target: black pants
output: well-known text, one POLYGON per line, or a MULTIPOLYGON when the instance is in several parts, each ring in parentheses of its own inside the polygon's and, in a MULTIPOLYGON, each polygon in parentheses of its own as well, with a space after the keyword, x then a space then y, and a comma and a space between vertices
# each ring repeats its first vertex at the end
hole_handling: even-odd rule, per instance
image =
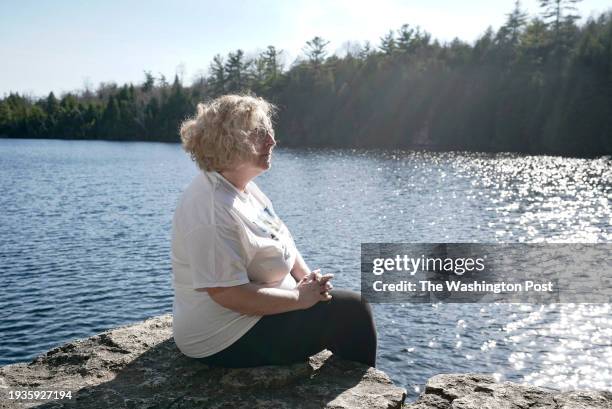
POLYGON ((264 316, 241 338, 227 348, 213 355, 200 359, 211 366, 232 367, 249 367, 267 365, 282 365, 305 361, 310 356, 326 348, 342 358, 360 362, 370 366, 375 366, 377 337, 370 306, 355 292, 339 290, 332 290, 332 300, 319 302, 309 309, 292 311, 284 313, 264 316))

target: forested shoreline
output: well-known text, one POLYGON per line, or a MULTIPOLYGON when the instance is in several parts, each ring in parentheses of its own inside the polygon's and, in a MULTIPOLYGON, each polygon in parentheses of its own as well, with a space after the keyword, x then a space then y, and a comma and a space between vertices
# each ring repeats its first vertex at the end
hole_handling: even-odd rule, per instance
POLYGON ((442 44, 417 27, 405 25, 384 35, 378 44, 347 44, 345 56, 328 55, 328 42, 317 36, 305 44, 304 55, 285 70, 282 63, 282 51, 270 46, 256 57, 248 60, 242 50, 215 56, 206 75, 202 75, 190 85, 183 84, 178 74, 171 83, 162 75, 156 77, 147 70, 141 84, 102 84, 94 91, 88 90, 36 99, 13 93, 0 99, 0 136, 14 138, 88 139, 177 142, 179 123, 194 112, 197 103, 226 93, 249 92, 270 100, 280 108, 277 123, 277 134, 283 146, 429 149, 438 150, 501 151, 578 156, 612 155, 612 11, 578 25, 573 6, 576 0, 542 0, 540 14, 528 17, 517 2, 498 31, 488 28, 473 45, 458 39, 442 44))

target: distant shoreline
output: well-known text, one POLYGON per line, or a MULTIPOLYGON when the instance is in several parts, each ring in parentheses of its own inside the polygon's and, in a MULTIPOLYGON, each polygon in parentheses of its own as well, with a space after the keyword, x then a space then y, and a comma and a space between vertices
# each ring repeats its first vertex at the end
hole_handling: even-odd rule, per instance
POLYGON ((388 32, 378 44, 364 44, 341 56, 329 54, 328 41, 318 36, 306 42, 305 54, 286 69, 281 62, 282 51, 271 45, 257 55, 249 56, 241 49, 214 57, 207 71, 187 85, 177 73, 172 81, 145 70, 142 83, 102 83, 95 90, 88 88, 57 96, 52 92, 45 98, 34 98, 14 92, 0 99, 0 134, 11 137, 110 140, 177 142, 180 124, 195 113, 198 104, 227 94, 249 94, 264 98, 278 108, 274 126, 282 146, 302 147, 380 149, 426 149, 432 151, 511 152, 532 155, 553 155, 590 158, 612 154, 612 92, 610 88, 610 50, 612 46, 612 9, 580 24, 565 2, 543 2, 537 14, 529 16, 517 2, 499 30, 488 29, 472 44, 457 39, 442 43, 417 27, 405 24, 388 32))
MULTIPOLYGON (((438 153, 459 153, 463 152, 468 153, 497 154, 511 154, 531 156, 557 156, 565 158, 590 159, 597 159, 611 157, 610 153, 588 154, 578 154, 567 152, 560 152, 542 151, 538 152, 518 151, 473 150, 467 149, 445 149, 441 147, 418 145, 406 147, 386 147, 364 146, 343 146, 331 145, 327 146, 317 145, 304 145, 290 144, 278 146, 282 148, 313 149, 319 150, 332 149, 348 150, 379 151, 425 152, 438 153)), ((148 143, 181 144, 177 137, 177 141, 166 140, 118 139, 72 138, 36 138, 28 137, 20 138, 0 135, 0 139, 9 140, 32 140, 67 141, 114 142, 131 143, 129 142, 148 143)))

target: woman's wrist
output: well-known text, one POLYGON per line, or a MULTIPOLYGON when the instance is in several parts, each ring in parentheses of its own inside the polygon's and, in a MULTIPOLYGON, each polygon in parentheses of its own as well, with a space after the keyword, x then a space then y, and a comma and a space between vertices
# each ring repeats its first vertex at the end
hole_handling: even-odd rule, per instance
POLYGON ((300 270, 294 268, 291 272, 291 274, 296 281, 298 282, 300 281, 310 273, 300 270))
POLYGON ((292 290, 294 293, 296 305, 298 308, 299 309, 304 309, 306 308, 303 297, 300 297, 300 292, 298 288, 294 288, 296 289, 292 290))
POLYGON ((300 253, 298 251, 295 262, 291 270, 291 274, 298 282, 311 273, 309 268, 303 259, 300 253))

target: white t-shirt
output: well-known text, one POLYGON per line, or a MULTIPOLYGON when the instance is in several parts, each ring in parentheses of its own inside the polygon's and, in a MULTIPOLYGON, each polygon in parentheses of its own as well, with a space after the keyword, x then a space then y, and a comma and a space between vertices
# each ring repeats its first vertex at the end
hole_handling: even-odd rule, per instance
POLYGON ((173 219, 172 236, 172 261, 174 296, 173 309, 173 334, 176 345, 187 356, 199 358, 214 354, 228 347, 254 326, 261 317, 245 315, 223 307, 215 302, 206 291, 195 291, 198 288, 238 286, 249 282, 270 284, 274 287, 292 289, 296 287, 296 282, 290 273, 297 255, 295 244, 287 228, 274 212, 270 201, 252 181, 248 184, 245 192, 241 192, 217 172, 200 172, 180 197, 173 219))

